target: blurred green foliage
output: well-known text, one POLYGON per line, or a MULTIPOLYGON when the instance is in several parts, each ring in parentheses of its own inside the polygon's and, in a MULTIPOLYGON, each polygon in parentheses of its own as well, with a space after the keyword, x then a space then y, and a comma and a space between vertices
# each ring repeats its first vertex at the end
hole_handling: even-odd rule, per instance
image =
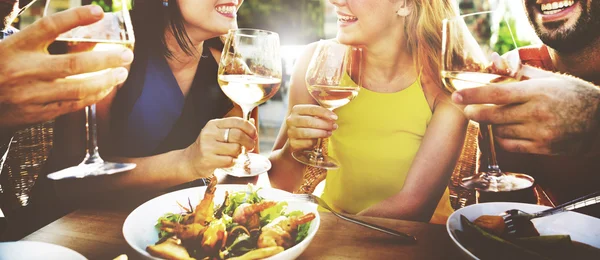
POLYGON ((280 36, 282 44, 303 44, 318 40, 324 37, 324 24, 325 6, 322 0, 246 0, 243 4, 238 13, 238 23, 240 28, 252 28, 263 29, 277 32, 280 36))
MULTIPOLYGON (((95 0, 94 0, 89 3, 100 6, 104 11, 104 12, 108 12, 119 11, 122 9, 121 6, 122 2, 120 1, 126 1, 129 10, 133 9, 132 8, 132 0, 95 0)), ((82 1, 82 4, 88 4, 87 1, 82 1)))
POLYGON ((516 43, 516 47, 522 47, 527 46, 532 44, 532 42, 527 40, 519 39, 518 37, 516 23, 515 19, 509 16, 506 17, 506 22, 501 22, 497 34, 497 39, 493 46, 493 50, 501 55, 506 53, 514 49, 516 43), (514 37, 514 45, 513 42, 513 35, 514 37))

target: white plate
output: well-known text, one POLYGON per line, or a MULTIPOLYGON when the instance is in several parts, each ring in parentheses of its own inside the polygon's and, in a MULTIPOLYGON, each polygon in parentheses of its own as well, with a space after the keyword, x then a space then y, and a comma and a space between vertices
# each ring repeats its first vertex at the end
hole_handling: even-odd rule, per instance
POLYGON ((48 260, 57 259, 80 260, 87 259, 82 255, 71 249, 57 245, 42 242, 30 241, 17 241, 15 242, 0 242, 0 260, 18 260, 41 259, 50 259, 48 260))
MULTIPOLYGON (((541 235, 570 235, 572 240, 584 243, 600 249, 600 219, 574 212, 566 212, 555 215, 532 220, 533 224, 541 235)), ((462 226, 460 220, 460 215, 464 215, 468 220, 473 221, 481 215, 498 215, 507 210, 514 209, 518 209, 530 213, 541 211, 549 208, 549 207, 532 204, 503 202, 474 204, 458 210, 453 213, 448 219, 446 227, 449 235, 457 247, 461 249, 463 253, 472 259, 479 259, 465 248, 454 235, 454 230, 462 230, 462 226)))
MULTIPOLYGON (((152 245, 158 241, 158 233, 154 227, 158 218, 169 212, 178 213, 182 211, 177 202, 187 206, 188 197, 193 205, 197 205, 204 195, 206 187, 202 186, 176 191, 160 196, 146 202, 131 212, 125 221, 123 227, 123 234, 125 239, 130 246, 145 259, 160 259, 150 255, 145 249, 148 245, 152 245)), ((306 202, 298 202, 294 201, 288 203, 287 211, 301 210, 305 213, 313 212, 316 217, 311 223, 307 237, 300 243, 268 259, 272 260, 281 259, 293 259, 298 257, 308 246, 316 233, 320 223, 320 219, 316 205, 306 202)), ((225 191, 233 192, 238 191, 248 191, 248 185, 217 185, 215 196, 215 204, 222 204, 224 197, 225 191)), ((269 188, 263 188, 258 191, 259 195, 269 193, 268 197, 270 198, 289 195, 290 193, 280 190, 269 188)))

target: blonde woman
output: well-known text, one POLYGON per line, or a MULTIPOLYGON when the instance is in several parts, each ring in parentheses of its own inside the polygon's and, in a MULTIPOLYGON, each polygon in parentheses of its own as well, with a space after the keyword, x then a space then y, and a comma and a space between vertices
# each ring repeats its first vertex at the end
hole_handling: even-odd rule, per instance
POLYGON ((317 44, 310 44, 297 63, 292 76, 288 115, 277 140, 271 157, 273 167, 269 174, 273 186, 290 191, 297 189, 301 183, 304 166, 291 156, 292 151, 308 149, 315 145, 317 137, 329 137, 329 153, 341 164, 339 169, 328 171, 322 198, 334 208, 347 213, 372 216, 443 223, 452 211, 448 197, 447 184, 460 152, 466 129, 467 122, 460 110, 452 106, 441 88, 440 67, 442 19, 455 15, 450 0, 392 0, 386 1, 364 0, 329 0, 335 7, 338 17, 337 41, 344 44, 365 46, 363 84, 358 96, 352 102, 332 112, 317 105, 307 90, 304 79, 309 61, 317 44))

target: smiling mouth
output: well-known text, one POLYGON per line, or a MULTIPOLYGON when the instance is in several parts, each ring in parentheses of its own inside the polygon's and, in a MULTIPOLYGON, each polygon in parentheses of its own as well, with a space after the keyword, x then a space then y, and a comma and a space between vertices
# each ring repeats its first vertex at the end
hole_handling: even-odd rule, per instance
POLYGON ((358 18, 354 16, 352 16, 342 15, 338 14, 338 21, 347 23, 348 22, 353 22, 358 20, 358 18))
POLYGON ((558 13, 574 5, 576 1, 574 0, 566 0, 562 1, 558 1, 549 3, 540 4, 539 6, 540 10, 543 15, 550 15, 558 13))
POLYGON ((217 12, 226 16, 231 16, 236 13, 237 9, 236 6, 230 5, 220 5, 222 6, 217 6, 215 9, 217 12))

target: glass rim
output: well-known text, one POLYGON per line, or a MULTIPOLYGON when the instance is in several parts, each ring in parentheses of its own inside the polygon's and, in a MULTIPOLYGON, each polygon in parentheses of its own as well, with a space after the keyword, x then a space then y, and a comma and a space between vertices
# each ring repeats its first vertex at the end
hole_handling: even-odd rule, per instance
POLYGON ((239 32, 236 34, 246 36, 256 36, 256 34, 243 33, 246 31, 252 31, 262 33, 268 35, 280 36, 279 35, 279 34, 275 32, 267 30, 262 29, 248 28, 239 28, 235 29, 229 29, 228 32, 229 33, 239 32))

